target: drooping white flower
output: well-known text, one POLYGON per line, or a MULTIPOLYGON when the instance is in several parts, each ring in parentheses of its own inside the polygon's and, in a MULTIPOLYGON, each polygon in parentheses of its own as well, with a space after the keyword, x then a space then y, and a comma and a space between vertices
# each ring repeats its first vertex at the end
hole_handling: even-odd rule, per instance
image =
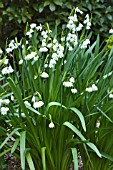
POLYGON ((75 9, 75 12, 77 12, 81 14, 83 14, 83 10, 82 12, 77 6, 75 9))
POLYGON ((83 48, 87 48, 87 45, 90 44, 90 40, 88 39, 86 39, 81 46, 81 50, 83 48))
POLYGON ((34 61, 37 61, 39 58, 38 54, 36 57, 35 55, 34 59, 33 57, 34 61))
POLYGON ((52 56, 52 57, 54 60, 58 60, 58 54, 57 53, 53 53, 52 56))
POLYGON ((76 31, 78 31, 82 30, 83 26, 80 22, 78 26, 76 29, 76 31))
POLYGON ((49 64, 49 68, 53 68, 56 63, 57 62, 53 59, 51 59, 49 64))
POLYGON ((73 83, 74 83, 75 79, 74 81, 74 77, 72 77, 68 80, 73 83))
POLYGON ((37 31, 39 30, 40 32, 42 29, 42 25, 40 23, 40 25, 36 27, 37 31))
POLYGON ((6 48, 6 52, 9 53, 13 51, 11 48, 6 48))
POLYGON ((90 29, 91 25, 91 22, 87 22, 86 29, 90 29))
POLYGON ((68 87, 72 87, 73 85, 73 83, 69 81, 65 82, 63 82, 63 86, 68 87))
POLYGON ((94 84, 92 84, 92 91, 97 91, 98 89, 98 87, 94 84))
POLYGON ((2 115, 6 115, 9 110, 9 108, 7 107, 1 107, 1 113, 2 115))
POLYGON ((45 39, 42 41, 42 47, 45 47, 46 45, 46 41, 44 41, 45 39))
POLYGON ((4 99, 3 102, 4 103, 7 105, 11 102, 10 101, 9 99, 4 99))
POLYGON ((64 55, 62 51, 61 51, 56 52, 58 53, 58 57, 61 58, 63 58, 64 55))
POLYGON ((30 106, 32 105, 27 101, 24 101, 24 104, 30 106))
POLYGON ((113 94, 109 94, 109 98, 113 98, 113 94))
POLYGON ((10 65, 8 68, 8 72, 11 73, 14 71, 12 67, 10 65))
POLYGON ((109 32, 111 34, 113 34, 113 29, 110 29, 109 32))
POLYGON ((78 89, 75 88, 71 89, 71 92, 75 94, 76 92, 77 94, 77 90, 78 89))
POLYGON ((2 69, 2 73, 3 75, 11 73, 14 71, 12 67, 10 65, 9 67, 5 67, 2 69))
POLYGON ((34 32, 31 28, 26 34, 27 36, 32 37, 32 33, 34 32))
POLYGON ((21 113, 21 115, 24 119, 26 117, 25 114, 26 113, 21 113))
POLYGON ((1 48, 0 47, 0 56, 3 52, 1 48))
POLYGON ((26 56, 25 55, 25 60, 31 60, 32 59, 36 56, 36 52, 31 52, 31 53, 26 56))
POLYGON ((30 24, 31 29, 36 28, 36 23, 31 23, 33 24, 30 24))
POLYGON ((46 46, 49 48, 53 47, 52 46, 52 43, 50 43, 46 46))
POLYGON ((34 101, 33 106, 35 109, 38 108, 42 107, 44 104, 44 102, 42 101, 37 101, 39 102, 35 102, 34 101))
POLYGON ((11 100, 14 101, 14 97, 15 96, 11 95, 11 100))
POLYGON ((88 87, 90 88, 86 88, 86 91, 90 93, 91 91, 92 93, 92 87, 88 87))
POLYGON ((47 52, 49 50, 45 47, 42 47, 38 50, 41 52, 47 52))
POLYGON ((47 33, 47 32, 48 31, 42 31, 41 34, 45 40, 48 36, 47 33))
POLYGON ((6 64, 7 65, 9 61, 9 59, 5 59, 4 64, 6 64))
POLYGON ((43 78, 48 78, 50 76, 45 72, 43 72, 40 76, 43 78))
POLYGON ((53 122, 52 121, 49 125, 49 128, 54 128, 55 126, 53 122))
POLYGON ((69 46, 68 50, 71 51, 73 50, 73 47, 71 46, 69 46))
POLYGON ((23 64, 23 60, 22 59, 19 61, 19 65, 23 64))
POLYGON ((35 96, 32 97, 32 102, 35 102, 35 96))

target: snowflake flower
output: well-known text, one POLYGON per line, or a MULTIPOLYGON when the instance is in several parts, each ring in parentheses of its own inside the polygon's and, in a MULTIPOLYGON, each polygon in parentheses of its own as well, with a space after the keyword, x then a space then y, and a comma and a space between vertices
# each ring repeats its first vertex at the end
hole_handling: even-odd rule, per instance
POLYGON ((30 24, 31 29, 36 28, 36 23, 31 23, 33 24, 30 24))
POLYGON ((53 122, 52 121, 49 125, 49 128, 54 128, 55 126, 53 122))
POLYGON ((1 113, 2 115, 6 115, 9 110, 9 108, 7 107, 1 107, 1 113))
POLYGON ((19 62, 19 64, 20 66, 23 62, 22 58, 19 62))
POLYGON ((90 93, 91 91, 92 93, 92 87, 88 87, 90 88, 86 88, 86 91, 90 93))
POLYGON ((35 109, 38 108, 42 107, 44 105, 43 101, 37 101, 39 102, 34 102, 33 106, 35 109))
POLYGON ((86 39, 81 46, 81 49, 87 48, 87 45, 90 44, 90 40, 88 39, 86 39))
POLYGON ((32 105, 27 101, 24 101, 24 104, 30 106, 32 105))
POLYGON ((111 34, 113 34, 113 29, 110 29, 109 32, 111 34))
POLYGON ((74 83, 75 79, 74 81, 74 77, 72 77, 68 80, 73 83, 74 83))
POLYGON ((48 78, 50 76, 45 72, 43 72, 40 76, 43 78, 48 78))
POLYGON ((98 89, 98 87, 94 84, 92 84, 92 91, 97 91, 98 89))
POLYGON ((38 50, 41 52, 47 52, 49 50, 45 47, 42 47, 38 50))
POLYGON ((63 86, 68 87, 72 87, 73 85, 73 83, 68 81, 67 82, 63 82, 63 86))
POLYGON ((109 98, 113 98, 113 94, 109 94, 109 98))
POLYGON ((71 89, 71 92, 75 94, 76 92, 77 94, 77 90, 78 89, 75 88, 71 89))

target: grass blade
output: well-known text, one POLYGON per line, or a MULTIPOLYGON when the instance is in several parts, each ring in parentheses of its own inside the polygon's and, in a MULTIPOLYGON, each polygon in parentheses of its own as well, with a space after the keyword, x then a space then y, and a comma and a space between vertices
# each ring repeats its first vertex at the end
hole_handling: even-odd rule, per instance
POLYGON ((78 162, 77 149, 75 148, 71 148, 73 158, 74 164, 74 170, 78 170, 78 162))
POLYGON ((32 158, 29 152, 28 154, 27 152, 26 157, 30 170, 35 170, 34 164, 32 160, 32 158))
POLYGON ((24 151, 25 153, 25 147, 26 135, 26 131, 22 131, 24 132, 21 132, 20 141, 20 152, 21 164, 22 170, 25 170, 25 156, 24 151))
POLYGON ((71 110, 75 113, 76 113, 80 120, 83 128, 86 133, 86 128, 85 121, 83 115, 78 109, 73 107, 74 108, 70 108, 70 110, 71 110))
POLYGON ((43 169, 44 170, 46 170, 46 164, 45 157, 45 153, 46 147, 45 147, 41 148, 42 161, 43 169))

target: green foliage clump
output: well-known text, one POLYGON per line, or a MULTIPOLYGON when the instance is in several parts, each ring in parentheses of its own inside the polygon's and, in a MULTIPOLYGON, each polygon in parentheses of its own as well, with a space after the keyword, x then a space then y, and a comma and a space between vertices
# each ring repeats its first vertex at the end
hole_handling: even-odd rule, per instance
POLYGON ((87 0, 88 1, 80 0, 72 0, 68 2, 65 0, 60 0, 62 1, 56 0, 30 0, 32 1, 26 0, 21 0, 17 1, 15 0, 11 0, 9 1, 5 0, 0 2, 0 37, 2 40, 0 43, 3 44, 7 37, 12 37, 16 35, 18 35, 18 37, 22 37, 24 28, 27 22, 32 23, 30 22, 35 22, 35 23, 39 22, 43 23, 47 22, 51 23, 52 26, 57 18, 59 24, 61 23, 65 23, 66 19, 70 12, 70 9, 77 6, 86 13, 88 13, 92 15, 92 25, 93 23, 92 29, 95 35, 99 34, 104 38, 108 36, 108 31, 112 26, 113 28, 113 14, 112 10, 113 2, 109 0, 91 0, 93 1, 87 0))
POLYGON ((7 129, 0 126, 1 134, 3 138, 0 142, 0 146, 1 156, 8 152, 10 152, 21 159, 21 166, 23 170, 28 166, 30 170, 69 170, 70 165, 74 160, 74 169, 78 170, 78 159, 77 154, 80 153, 83 162, 84 170, 96 170, 98 169, 111 170, 113 166, 113 152, 112 148, 113 140, 113 118, 112 114, 113 110, 113 70, 113 49, 109 50, 106 50, 107 44, 102 49, 99 36, 98 35, 93 43, 90 43, 91 34, 90 29, 91 24, 89 14, 84 17, 84 13, 77 8, 75 8, 68 18, 68 22, 65 29, 60 32, 56 24, 53 30, 49 24, 41 25, 33 23, 27 26, 25 35, 20 41, 16 38, 6 45, 5 51, 0 50, 1 57, 0 62, 1 69, 0 72, 0 80, 2 84, 0 87, 0 115, 7 126, 7 129), (80 24, 79 20, 81 17, 85 20, 80 24), (12 58, 12 62, 8 62, 10 58, 12 58))

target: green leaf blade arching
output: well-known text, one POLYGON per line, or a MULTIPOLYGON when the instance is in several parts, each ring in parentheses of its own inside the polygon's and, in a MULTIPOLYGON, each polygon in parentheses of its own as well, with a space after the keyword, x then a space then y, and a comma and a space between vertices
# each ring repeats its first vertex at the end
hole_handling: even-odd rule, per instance
MULTIPOLYGON (((82 139, 80 140, 84 140, 83 141, 87 139, 81 134, 81 133, 78 129, 69 122, 64 122, 66 123, 62 124, 66 126, 73 131, 75 133, 77 133, 75 134, 82 139)), ((101 156, 101 154, 98 149, 93 143, 89 142, 87 144, 100 158, 101 156)))
POLYGON ((76 113, 80 120, 83 128, 86 133, 86 129, 85 120, 82 113, 76 108, 72 107, 74 108, 70 108, 70 110, 71 110, 75 113, 76 113))

